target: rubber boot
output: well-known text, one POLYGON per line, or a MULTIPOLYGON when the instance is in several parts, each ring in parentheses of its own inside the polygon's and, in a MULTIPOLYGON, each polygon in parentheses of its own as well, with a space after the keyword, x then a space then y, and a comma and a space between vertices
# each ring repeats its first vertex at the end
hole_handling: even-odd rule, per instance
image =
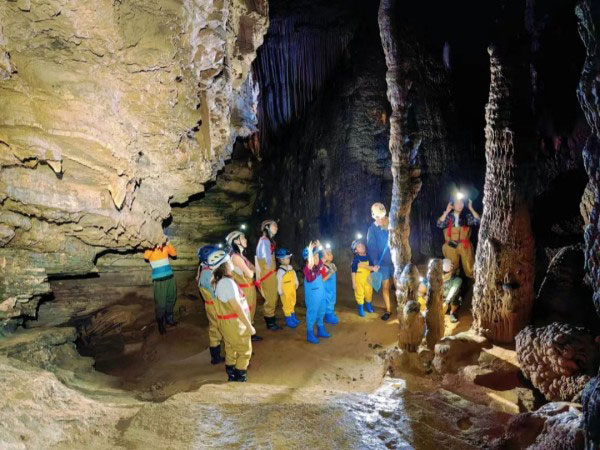
POLYGON ((226 372, 228 376, 228 381, 233 382, 231 381, 236 381, 236 370, 234 365, 226 365, 225 368, 226 372))
POLYGON ((255 342, 262 341, 263 339, 262 337, 256 334, 251 336, 251 342, 255 342))
POLYGON ((296 328, 298 325, 298 323, 294 321, 292 317, 290 315, 289 317, 285 317, 285 324, 290 328, 296 328))
POLYGON ((365 317, 364 306, 365 305, 359 304, 357 310, 358 308, 358 315, 361 317, 365 317))
POLYGON ((277 325, 276 321, 276 317, 265 317, 265 319, 266 325, 269 330, 275 331, 283 329, 281 327, 277 325))
POLYGON ((235 373, 235 381, 238 382, 246 382, 247 380, 247 372, 246 370, 242 370, 234 369, 235 373))
POLYGON ((374 310, 371 302, 365 302, 364 306, 367 312, 372 313, 374 313, 374 310))
POLYGON ((328 333, 325 328, 324 325, 317 325, 317 337, 326 338, 332 337, 330 336, 332 335, 328 333))
POLYGON ((307 342, 311 343, 312 344, 319 344, 319 340, 318 339, 314 334, 313 330, 308 330, 307 328, 307 342))
POLYGON ((339 320, 334 313, 326 313, 324 319, 325 323, 335 325, 339 323, 339 320))
POLYGON ((172 311, 171 313, 166 313, 165 320, 167 326, 176 326, 177 324, 177 323, 174 319, 174 317, 172 311))
POLYGON ((158 327, 159 333, 162 335, 166 335, 165 320, 164 316, 161 317, 157 317, 156 320, 158 327))
POLYGON ((298 325, 302 322, 297 318, 295 313, 292 313, 291 315, 293 319, 296 323, 298 325))
POLYGON ((209 347, 211 358, 211 363, 212 365, 216 365, 221 363, 225 361, 225 360, 220 354, 220 346, 221 345, 213 347, 209 347))

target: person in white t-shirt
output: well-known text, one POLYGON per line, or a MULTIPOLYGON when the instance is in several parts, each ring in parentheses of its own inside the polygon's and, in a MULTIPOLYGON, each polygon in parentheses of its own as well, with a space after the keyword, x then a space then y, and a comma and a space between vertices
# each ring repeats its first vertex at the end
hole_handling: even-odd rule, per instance
POLYGON ((234 267, 228 254, 221 250, 218 250, 209 255, 207 262, 213 271, 212 278, 212 283, 217 300, 215 306, 218 322, 218 328, 222 335, 225 345, 225 363, 229 381, 245 382, 247 378, 247 370, 252 353, 252 347, 251 336, 256 332, 251 323, 249 306, 241 290, 232 277, 234 267))

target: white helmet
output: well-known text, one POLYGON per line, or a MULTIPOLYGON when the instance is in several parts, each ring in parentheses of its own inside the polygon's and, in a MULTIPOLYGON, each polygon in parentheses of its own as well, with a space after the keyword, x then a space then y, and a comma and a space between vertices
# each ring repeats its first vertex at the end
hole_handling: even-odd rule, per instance
POLYGON ((232 246, 233 242, 234 241, 240 237, 245 235, 244 234, 242 231, 236 230, 228 234, 226 238, 225 239, 228 245, 231 246, 232 246))
POLYGON ((377 202, 372 205, 371 209, 372 217, 375 219, 382 218, 386 216, 387 212, 385 206, 381 203, 377 202))
POLYGON ((229 254, 222 250, 216 250, 209 255, 207 259, 207 263, 210 268, 214 270, 223 264, 231 260, 229 254))

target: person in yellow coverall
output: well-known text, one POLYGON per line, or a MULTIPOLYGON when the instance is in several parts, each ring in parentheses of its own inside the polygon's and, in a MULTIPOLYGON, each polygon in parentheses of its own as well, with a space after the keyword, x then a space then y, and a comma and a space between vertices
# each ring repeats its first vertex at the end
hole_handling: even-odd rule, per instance
MULTIPOLYGON (((257 306, 257 298, 256 283, 254 279, 255 271, 255 267, 246 257, 244 253, 247 248, 248 243, 245 234, 241 231, 237 230, 228 234, 225 240, 231 249, 231 258, 234 265, 233 278, 241 289, 249 304, 251 321, 253 325, 257 306)), ((264 338, 258 335, 252 335, 252 342, 260 341, 264 338)))
POLYGON ((296 296, 296 292, 299 286, 298 278, 295 271, 290 263, 292 254, 286 248, 280 248, 276 250, 275 256, 280 265, 277 271, 278 293, 281 299, 286 325, 291 328, 296 328, 300 323, 295 314, 296 296))
POLYGON ((209 349, 211 357, 211 364, 215 365, 224 361, 220 354, 221 346, 222 336, 218 328, 218 321, 215 307, 216 295, 211 284, 212 276, 212 269, 208 266, 207 259, 210 254, 218 250, 217 246, 207 245, 198 250, 198 256, 200 264, 198 270, 198 274, 196 278, 200 292, 205 302, 205 309, 209 325, 209 349))
POLYGON ((155 314, 158 327, 160 334, 166 334, 165 324, 171 326, 177 325, 174 319, 173 312, 177 294, 173 271, 170 264, 169 257, 176 257, 177 254, 175 249, 168 241, 164 244, 158 245, 151 249, 145 251, 144 255, 144 259, 150 262, 152 273, 152 278, 154 290, 155 314))
POLYGON ((252 354, 252 348, 251 335, 256 333, 251 323, 249 306, 241 290, 232 277, 234 267, 230 257, 226 252, 219 250, 210 254, 207 260, 209 267, 213 270, 212 285, 216 295, 215 309, 217 314, 218 328, 223 337, 225 344, 225 366, 229 381, 245 382, 247 378, 247 370, 252 354))
POLYGON ((352 284, 358 308, 358 315, 365 318, 365 309, 369 312, 374 312, 371 303, 372 301, 373 289, 368 280, 370 273, 379 269, 377 266, 373 266, 367 254, 365 243, 362 239, 357 239, 352 244, 352 250, 354 254, 354 258, 352 262, 352 284))
POLYGON ((450 260, 456 272, 462 266, 463 272, 467 278, 474 279, 473 269, 474 261, 474 249, 470 239, 471 237, 472 227, 480 224, 480 216, 473 208, 472 201, 468 199, 468 211, 465 211, 464 194, 458 193, 455 197, 454 201, 449 203, 446 209, 437 222, 437 226, 443 230, 445 242, 443 245, 442 250, 444 257, 450 260))
POLYGON ((262 222, 261 227, 262 235, 257 245, 256 254, 256 276, 260 291, 265 300, 264 307, 264 316, 267 328, 274 331, 282 329, 276 322, 275 313, 278 301, 275 254, 275 243, 273 239, 278 230, 278 224, 273 220, 269 219, 262 222))

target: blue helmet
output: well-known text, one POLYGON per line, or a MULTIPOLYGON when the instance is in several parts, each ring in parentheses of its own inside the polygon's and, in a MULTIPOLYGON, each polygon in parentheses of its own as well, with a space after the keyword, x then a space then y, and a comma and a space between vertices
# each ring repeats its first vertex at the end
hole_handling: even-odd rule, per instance
POLYGON ((289 257, 293 256, 292 255, 286 248, 278 248, 275 252, 275 256, 277 259, 281 259, 289 257))
POLYGON ((213 252, 220 249, 213 245, 206 245, 197 250, 197 255, 200 262, 206 264, 207 262, 208 256, 213 252))
MULTIPOLYGON (((307 246, 303 251, 303 259, 306 260, 308 259, 309 253, 309 249, 307 246)), ((313 249, 313 254, 319 254, 322 258, 322 252, 320 247, 316 247, 314 248, 313 249)))
POLYGON ((363 239, 361 238, 354 240, 351 245, 352 252, 355 253, 356 253, 356 249, 358 245, 358 244, 363 243, 361 244, 365 245, 365 243, 363 239))

